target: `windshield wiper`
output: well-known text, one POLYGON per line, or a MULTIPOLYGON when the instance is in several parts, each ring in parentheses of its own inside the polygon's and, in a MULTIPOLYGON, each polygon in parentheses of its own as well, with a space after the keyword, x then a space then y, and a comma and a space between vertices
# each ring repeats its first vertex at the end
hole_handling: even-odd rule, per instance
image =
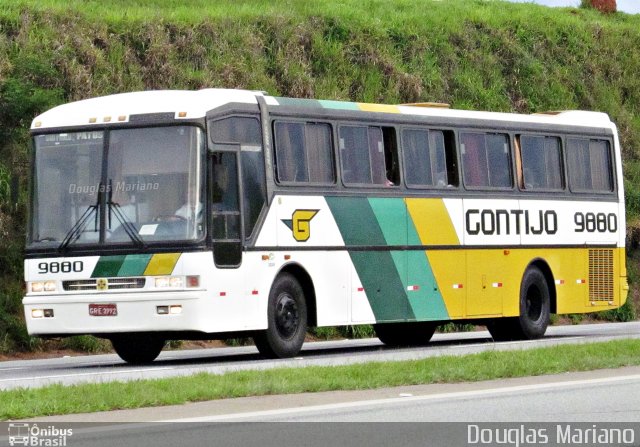
POLYGON ((137 246, 142 247, 146 246, 145 242, 140 237, 137 233, 137 230, 133 223, 127 220, 126 216, 122 213, 121 208, 119 204, 110 200, 107 203, 109 207, 109 220, 112 211, 116 218, 120 223, 126 233, 129 237, 137 246))
POLYGON ((59 251, 63 251, 73 242, 79 239, 94 211, 96 215, 95 220, 95 228, 97 229, 98 212, 97 211, 100 204, 101 196, 99 192, 96 204, 88 206, 88 207, 65 236, 62 242, 58 248, 59 251))
POLYGON ((128 236, 138 247, 145 247, 146 245, 142 238, 137 234, 137 230, 133 223, 129 221, 122 211, 120 205, 112 200, 113 194, 112 179, 109 179, 108 198, 107 204, 109 209, 109 213, 108 215, 109 221, 108 223, 110 229, 111 225, 111 212, 113 212, 128 236))

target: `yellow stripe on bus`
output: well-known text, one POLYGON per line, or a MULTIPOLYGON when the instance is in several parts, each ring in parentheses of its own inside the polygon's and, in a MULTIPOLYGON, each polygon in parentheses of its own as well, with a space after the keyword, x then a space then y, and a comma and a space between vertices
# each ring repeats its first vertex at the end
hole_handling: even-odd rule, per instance
POLYGON ((398 107, 394 105, 377 104, 369 103, 358 103, 358 106, 361 111, 373 112, 394 113, 401 113, 398 107))
POLYGON ((145 276, 166 275, 172 274, 173 271, 178 260, 181 255, 180 253, 166 253, 162 254, 154 254, 148 264, 146 269, 144 273, 145 276))
POLYGON ((446 207, 442 199, 416 199, 406 198, 407 207, 421 241, 422 245, 461 245, 446 207))

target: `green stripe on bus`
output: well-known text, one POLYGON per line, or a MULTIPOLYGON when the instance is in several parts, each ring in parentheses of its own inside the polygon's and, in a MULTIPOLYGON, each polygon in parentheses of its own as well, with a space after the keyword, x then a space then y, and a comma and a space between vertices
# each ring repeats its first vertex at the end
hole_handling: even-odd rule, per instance
POLYGON ((319 100, 320 105, 325 108, 344 110, 360 110, 357 103, 347 102, 341 101, 323 100, 319 100))
MULTIPOLYGON (((432 269, 423 250, 395 251, 391 252, 396 269, 400 274, 410 307, 417 321, 448 319, 448 314, 442 296, 438 289, 432 269)), ((404 199, 390 198, 369 198, 369 202, 374 213, 388 245, 394 246, 413 245, 421 245, 420 240, 412 220, 409 216, 404 199)))
MULTIPOLYGON (((412 290, 408 291, 409 301, 417 320, 421 321, 428 320, 448 320, 449 317, 445 302, 436 280, 434 273, 425 251, 420 250, 416 251, 412 251, 407 252, 408 278, 408 286, 417 286, 418 290, 412 290)), ((407 230, 409 245, 420 245, 420 240, 413 222, 410 216, 408 219, 407 230)))
POLYGON ((407 245, 407 211, 404 199, 392 198, 370 198, 368 200, 384 236, 386 245, 399 246, 407 245))
POLYGON ((322 106, 318 100, 310 99, 291 98, 281 97, 274 97, 279 105, 283 106, 298 107, 314 107, 318 108, 322 106))
POLYGON ((103 277, 113 277, 118 276, 118 273, 124 262, 126 256, 122 255, 117 255, 113 256, 101 256, 98 261, 91 275, 92 278, 103 277))
MULTIPOLYGON (((349 250, 349 254, 364 288, 368 300, 377 321, 386 321, 413 320, 415 317, 408 302, 405 288, 394 259, 397 255, 385 250, 373 250, 359 251, 349 250)), ((370 247, 383 247, 388 245, 374 212, 367 198, 350 198, 326 197, 327 201, 347 247, 361 246, 370 247)))
POLYGON ((127 255, 123 263, 117 273, 117 276, 141 276, 144 272, 152 256, 153 255, 147 254, 136 254, 132 255, 127 255))

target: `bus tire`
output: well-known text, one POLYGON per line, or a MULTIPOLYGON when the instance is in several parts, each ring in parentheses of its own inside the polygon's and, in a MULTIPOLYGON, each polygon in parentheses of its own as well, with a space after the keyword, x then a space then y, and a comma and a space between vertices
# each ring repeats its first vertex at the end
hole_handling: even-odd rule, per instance
POLYGON ((520 330, 524 339, 534 339, 543 337, 545 333, 550 320, 550 293, 546 278, 542 272, 536 267, 531 267, 526 271, 521 284, 520 297, 520 316, 518 320, 520 330))
POLYGON ((436 324, 429 322, 398 322, 396 323, 379 323, 374 325, 374 329, 378 338, 386 345, 391 346, 422 346, 427 344, 431 339, 437 327, 436 324))
POLYGON ((531 267, 526 270, 521 283, 519 307, 520 311, 519 317, 495 319, 488 324, 489 331, 495 341, 526 340, 541 338, 545 333, 550 320, 550 290, 544 274, 537 267, 531 267))
POLYGON ((256 346, 263 356, 269 358, 284 358, 296 356, 300 351, 306 335, 307 327, 307 308, 303 290, 296 278, 288 273, 281 273, 273 283, 269 296, 267 313, 268 317, 268 328, 255 334, 253 338, 256 346))
POLYGON ((115 351, 121 359, 130 364, 144 364, 153 362, 158 356, 162 350, 165 344, 165 340, 152 334, 143 333, 137 334, 124 334, 111 337, 111 343, 115 351))

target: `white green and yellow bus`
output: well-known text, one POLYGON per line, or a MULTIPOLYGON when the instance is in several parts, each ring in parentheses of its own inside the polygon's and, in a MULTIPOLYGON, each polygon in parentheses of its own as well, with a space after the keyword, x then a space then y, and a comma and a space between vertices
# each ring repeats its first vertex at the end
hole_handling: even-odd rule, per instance
POLYGON ((428 342, 437 326, 449 321, 486 324, 495 340, 529 339, 544 336, 551 314, 584 313, 617 308, 626 301, 625 217, 620 149, 616 127, 604 113, 571 111, 532 115, 456 110, 433 104, 386 105, 275 97, 253 91, 210 89, 195 91, 149 91, 114 95, 69 103, 45 112, 33 120, 33 177, 25 266, 26 294, 23 303, 29 333, 47 338, 87 334, 110 339, 120 357, 131 364, 155 360, 167 340, 252 336, 260 352, 267 357, 290 357, 300 352, 308 327, 372 324, 379 338, 387 345, 419 345, 428 342))

